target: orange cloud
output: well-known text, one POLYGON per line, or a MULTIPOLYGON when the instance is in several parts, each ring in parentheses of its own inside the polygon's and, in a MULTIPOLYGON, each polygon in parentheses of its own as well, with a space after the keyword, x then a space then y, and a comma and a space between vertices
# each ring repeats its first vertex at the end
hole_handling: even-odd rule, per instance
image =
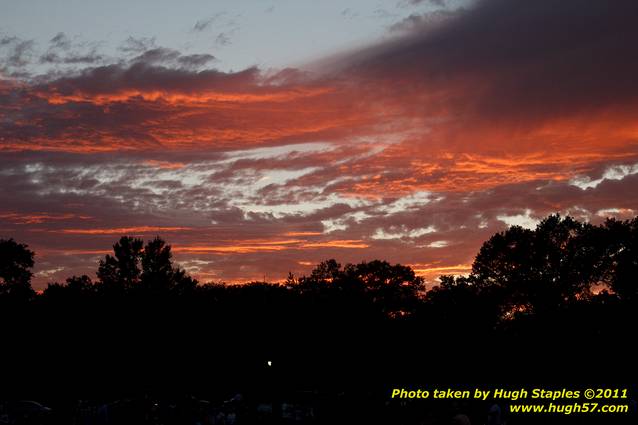
POLYGON ((277 92, 269 92, 243 93, 217 92, 205 91, 197 93, 181 93, 156 90, 144 91, 135 89, 109 93, 92 94, 79 92, 71 95, 63 95, 55 92, 51 93, 36 93, 37 96, 41 97, 51 104, 56 105, 81 102, 103 106, 113 103, 133 101, 157 102, 180 106, 203 106, 208 104, 221 102, 238 103, 277 102, 288 102, 296 99, 322 95, 331 92, 332 88, 309 88, 301 87, 277 92))
POLYGON ((302 245, 303 248, 340 248, 357 249, 361 249, 368 248, 369 245, 360 240, 331 240, 333 241, 315 242, 309 242, 302 245))
POLYGON ((303 240, 240 240, 238 241, 226 241, 226 244, 220 245, 174 245, 174 251, 180 253, 190 253, 205 254, 209 253, 226 254, 243 254, 259 252, 268 252, 288 250, 293 250, 317 248, 333 248, 356 249, 366 248, 370 245, 365 244, 360 240, 339 240, 315 242, 310 242, 303 240))
POLYGON ((172 170, 184 168, 183 167, 187 164, 180 162, 162 161, 149 159, 142 161, 142 164, 147 166, 156 168, 172 170))
POLYGON ((173 232, 185 231, 192 230, 192 228, 184 227, 142 226, 136 227, 109 228, 103 229, 72 229, 50 230, 47 232, 79 235, 135 235, 152 233, 173 232))
POLYGON ((296 237, 301 236, 320 236, 324 233, 321 232, 305 231, 293 231, 291 232, 287 232, 283 234, 286 236, 296 237))
POLYGON ((173 246, 173 250, 177 253, 204 254, 245 254, 259 252, 265 252, 280 251, 290 249, 286 245, 269 244, 251 245, 240 245, 236 246, 232 245, 221 245, 213 246, 209 245, 193 246, 185 246, 177 245, 173 246))
POLYGON ((36 248, 36 252, 44 256, 47 255, 79 256, 89 255, 93 256, 97 255, 101 255, 112 254, 114 251, 107 249, 78 249, 70 248, 66 249, 62 248, 58 248, 54 249, 50 248, 36 248))
POLYGON ((14 212, 6 212, 4 213, 0 213, 0 219, 3 219, 15 224, 39 224, 49 222, 68 220, 87 220, 92 218, 89 216, 81 215, 70 213, 61 213, 57 214, 53 213, 40 213, 22 214, 14 212))
POLYGON ((442 275, 453 275, 455 276, 466 275, 470 273, 472 268, 471 264, 441 265, 437 264, 406 264, 414 270, 415 274, 424 278, 428 282, 434 282, 442 275))
POLYGON ((365 124, 370 124, 371 115, 362 110, 352 96, 345 96, 340 84, 322 85, 311 83, 304 85, 263 86, 250 81, 237 92, 225 92, 187 88, 167 90, 128 89, 94 93, 76 91, 72 94, 61 94, 55 82, 47 86, 22 89, 23 96, 14 99, 15 104, 5 110, 14 116, 17 109, 23 111, 22 115, 16 116, 11 126, 0 141, 0 150, 10 151, 33 150, 91 153, 115 151, 148 150, 161 151, 165 149, 236 149, 273 142, 285 143, 288 138, 292 142, 304 141, 308 137, 331 133, 349 133, 365 124), (43 115, 38 98, 46 100, 50 109, 43 115))
POLYGON ((442 266, 426 264, 407 264, 418 274, 427 274, 438 273, 445 274, 443 273, 460 274, 469 273, 472 268, 472 264, 460 264, 448 266, 442 266))

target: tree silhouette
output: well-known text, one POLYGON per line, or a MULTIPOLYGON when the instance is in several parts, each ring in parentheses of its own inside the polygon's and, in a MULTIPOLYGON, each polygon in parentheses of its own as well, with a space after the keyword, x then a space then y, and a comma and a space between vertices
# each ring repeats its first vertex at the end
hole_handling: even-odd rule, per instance
POLYGON ((475 333, 481 334, 494 328, 501 317, 501 297, 499 288, 493 287, 487 288, 479 285, 471 278, 444 275, 439 278, 440 283, 427 292, 424 304, 419 312, 420 320, 424 322, 434 322, 442 324, 437 330, 448 332, 453 329, 455 333, 462 332, 466 334, 475 333))
POLYGON ((470 280, 486 293, 501 297, 502 315, 507 316, 518 313, 531 312, 539 313, 554 310, 589 295, 590 286, 599 279, 600 269, 597 265, 599 249, 590 236, 595 231, 592 225, 584 225, 568 217, 562 218, 558 215, 552 215, 543 220, 534 231, 517 226, 511 226, 508 230, 496 234, 483 244, 473 264, 470 280))
POLYGON ((160 292, 175 291, 181 293, 185 293, 193 290, 197 285, 197 281, 188 276, 185 271, 173 265, 171 247, 161 237, 156 237, 145 245, 144 249, 141 256, 142 271, 141 276, 141 284, 143 289, 154 292, 160 292))
POLYGON ((72 292, 80 294, 93 292, 94 288, 94 285, 91 279, 86 275, 82 275, 80 276, 73 276, 66 279, 67 288, 72 292))
POLYGON ((362 302, 371 304, 384 315, 393 316, 399 316, 412 313, 416 307, 425 285, 423 278, 416 276, 414 272, 410 267, 399 265, 392 265, 385 261, 376 260, 357 264, 348 264, 342 268, 336 260, 332 259, 320 263, 314 268, 308 277, 301 277, 298 281, 302 291, 309 294, 319 295, 323 293, 339 297, 352 303, 350 307, 362 302))
POLYGON ((425 287, 424 279, 416 275, 410 267, 401 265, 392 265, 385 261, 376 260, 369 262, 364 262, 354 265, 347 265, 343 271, 343 282, 360 282, 364 291, 375 305, 385 314, 392 316, 411 314, 419 302, 419 298, 425 287))
POLYGON ((0 239, 0 296, 6 296, 15 299, 30 299, 34 294, 30 281, 32 276, 31 268, 34 266, 34 253, 28 249, 27 245, 18 243, 11 239, 0 239))
POLYGON ((147 243, 142 253, 141 258, 142 267, 141 282, 144 289, 155 291, 168 291, 173 285, 174 270, 173 269, 171 247, 164 242, 161 238, 157 237, 147 243))
POLYGON ((197 285, 197 281, 192 278, 182 269, 173 265, 171 246, 158 236, 144 244, 143 240, 135 238, 124 236, 113 246, 114 256, 107 255, 99 263, 97 274, 100 281, 100 290, 107 292, 116 292, 123 293, 133 290, 147 292, 161 293, 171 291, 185 293, 193 290, 197 285))
POLYGON ((602 260, 605 278, 611 288, 621 299, 634 302, 638 300, 638 216, 632 220, 628 221, 620 221, 612 219, 607 220, 604 224, 602 235, 598 239, 603 239, 602 260))
POLYGON ((54 299, 72 301, 79 301, 95 293, 96 288, 89 276, 85 275, 74 276, 67 278, 65 284, 55 283, 49 283, 42 295, 47 299, 54 299))
MULTIPOLYGON (((3 345, 15 353, 13 362, 19 382, 32 382, 21 376, 29 371, 54 375, 39 380, 54 383, 73 378, 99 386, 104 381, 147 388, 189 375, 208 388, 212 383, 248 381, 263 374, 265 360, 274 360, 278 380, 309 380, 360 374, 381 382, 398 372, 413 381, 419 377, 466 380, 475 371, 489 371, 491 379, 508 378, 512 370, 499 364, 504 355, 517 361, 523 373, 534 369, 529 366, 551 355, 553 360, 542 366, 546 377, 569 368, 591 371, 591 359, 610 358, 624 369, 630 368, 638 354, 627 336, 635 333, 638 265, 638 219, 628 221, 608 220, 599 226, 552 214, 532 230, 514 226, 491 237, 481 246, 469 276, 441 276, 438 284, 426 291, 424 280, 409 267, 378 260, 342 265, 332 258, 318 264, 307 276, 290 276, 284 284, 257 282, 235 285, 212 283, 201 285, 173 262, 171 246, 158 237, 146 242, 132 237, 122 237, 99 263, 95 285, 88 276, 72 276, 64 284, 52 283, 41 295, 24 297, 27 303, 1 296, 0 327, 3 345), (30 367, 44 351, 48 354, 46 366, 37 369, 30 367)), ((34 254, 23 245, 10 240, 0 242, 0 289, 5 296, 16 288, 29 288, 34 254)))
POLYGON ((141 272, 140 267, 140 262, 142 254, 143 240, 124 236, 117 243, 113 245, 114 256, 106 255, 104 260, 100 260, 97 273, 98 278, 104 290, 111 291, 124 291, 131 288, 139 282, 141 272))

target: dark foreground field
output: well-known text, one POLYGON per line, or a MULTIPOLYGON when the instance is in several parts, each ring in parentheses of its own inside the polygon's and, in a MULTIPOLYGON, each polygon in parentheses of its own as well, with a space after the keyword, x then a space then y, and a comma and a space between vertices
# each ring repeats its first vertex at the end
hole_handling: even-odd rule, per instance
POLYGON ((507 423, 635 423, 636 349, 638 250, 638 220, 591 225, 551 215, 534 231, 514 227, 493 237, 482 246, 469 277, 442 276, 439 285, 431 289, 408 267, 378 261, 342 266, 332 259, 318 265, 310 276, 294 277, 281 284, 253 283, 237 286, 218 284, 199 285, 171 262, 170 247, 159 238, 149 242, 123 237, 99 265, 97 283, 85 276, 69 278, 65 284, 52 283, 42 294, 34 294, 29 285, 32 252, 12 240, 2 240, 2 279, 0 302, 0 423, 148 424, 349 423, 429 424, 464 423, 463 413, 475 424, 497 424, 494 409, 500 409, 507 423), (626 403, 634 413, 619 415, 557 415, 531 416, 507 414, 508 401, 446 400, 396 400, 389 397, 393 388, 476 388, 628 388, 626 403))

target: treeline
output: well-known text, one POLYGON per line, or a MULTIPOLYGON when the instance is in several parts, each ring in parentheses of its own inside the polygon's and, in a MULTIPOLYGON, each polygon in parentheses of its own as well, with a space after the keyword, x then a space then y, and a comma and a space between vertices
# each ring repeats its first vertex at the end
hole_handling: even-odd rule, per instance
POLYGON ((439 284, 427 291, 425 282, 410 267, 379 261, 343 265, 331 259, 318 264, 308 276, 291 276, 283 283, 250 282, 243 285, 200 284, 172 262, 171 248, 160 237, 147 242, 123 236, 99 264, 95 283, 87 276, 73 276, 63 283, 52 283, 39 295, 30 286, 34 254, 27 247, 12 240, 0 240, 0 307, 5 363, 23 366, 13 371, 19 379, 24 373, 40 383, 42 376, 97 382, 118 380, 131 386, 163 382, 263 382, 276 368, 279 379, 317 382, 354 376, 385 382, 422 376, 507 376, 514 371, 504 368, 503 360, 520 365, 517 374, 535 376, 540 368, 545 374, 568 373, 585 379, 593 374, 622 377, 635 372, 636 350, 631 342, 636 335, 638 296, 638 219, 623 221, 610 219, 598 226, 553 214, 542 221, 534 231, 514 226, 489 238, 479 252, 467 277, 441 276, 439 284), (24 364, 39 364, 36 370, 24 364))

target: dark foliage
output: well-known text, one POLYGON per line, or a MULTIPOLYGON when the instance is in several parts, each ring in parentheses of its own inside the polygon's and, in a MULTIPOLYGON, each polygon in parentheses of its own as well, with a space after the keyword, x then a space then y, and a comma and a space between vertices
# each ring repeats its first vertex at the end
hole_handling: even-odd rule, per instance
POLYGON ((34 264, 34 253, 28 249, 26 245, 17 243, 12 239, 6 240, 0 239, 0 297, 5 298, 11 298, 11 302, 18 302, 31 299, 34 293, 31 287, 30 281, 32 274, 30 270, 34 264))
POLYGON ((342 265, 331 259, 321 263, 307 276, 290 276, 285 283, 199 284, 172 262, 171 247, 158 237, 148 242, 124 236, 113 247, 115 252, 99 262, 96 283, 86 276, 68 278, 66 283, 53 283, 37 297, 29 286, 34 253, 12 240, 0 240, 0 299, 2 303, 0 327, 3 337, 2 365, 9 365, 4 381, 48 392, 62 387, 80 393, 105 391, 112 387, 134 391, 146 388, 232 388, 243 385, 266 393, 277 385, 317 387, 348 383, 352 385, 432 382, 440 380, 460 382, 540 379, 567 375, 571 380, 628 379, 635 374, 636 350, 630 340, 636 331, 638 288, 638 218, 628 221, 609 220, 598 226, 550 215, 533 231, 514 226, 489 238, 480 249, 469 277, 441 276, 439 284, 426 291, 425 282, 408 267, 379 261, 342 265))

